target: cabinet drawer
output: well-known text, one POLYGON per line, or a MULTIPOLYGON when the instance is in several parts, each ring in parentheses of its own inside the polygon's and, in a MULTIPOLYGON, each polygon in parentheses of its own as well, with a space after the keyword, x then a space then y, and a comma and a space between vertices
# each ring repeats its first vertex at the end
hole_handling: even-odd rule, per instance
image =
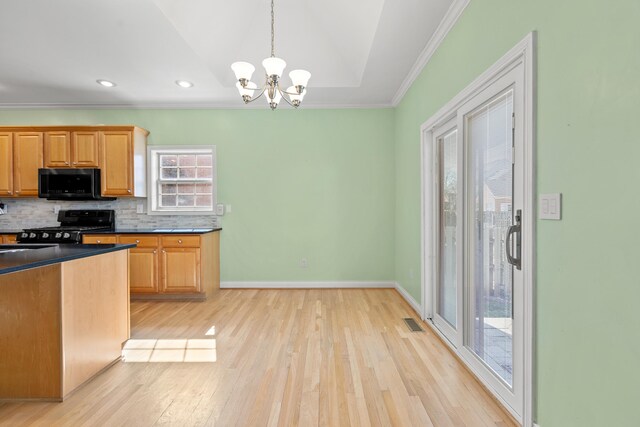
POLYGON ((162 247, 200 247, 200 236, 194 235, 162 235, 162 247))
POLYGON ((117 239, 115 235, 83 235, 83 244, 113 244, 117 243, 117 239))
POLYGON ((119 243, 128 244, 137 244, 138 247, 158 247, 158 238, 154 236, 148 235, 120 235, 118 238, 119 243))

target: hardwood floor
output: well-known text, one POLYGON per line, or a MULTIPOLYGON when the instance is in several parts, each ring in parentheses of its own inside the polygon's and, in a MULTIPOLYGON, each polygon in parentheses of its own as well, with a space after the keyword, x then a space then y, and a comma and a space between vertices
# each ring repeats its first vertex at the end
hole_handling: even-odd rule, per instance
POLYGON ((145 426, 158 425, 181 426, 200 425, 225 426, 513 426, 512 421, 429 329, 422 333, 410 333, 402 319, 416 315, 393 289, 366 290, 362 289, 324 290, 223 290, 205 302, 132 302, 131 307, 132 338, 126 351, 127 362, 119 362, 61 403, 0 403, 0 426, 38 425, 47 426, 145 426), (131 360, 159 360, 155 362, 136 363, 131 360))

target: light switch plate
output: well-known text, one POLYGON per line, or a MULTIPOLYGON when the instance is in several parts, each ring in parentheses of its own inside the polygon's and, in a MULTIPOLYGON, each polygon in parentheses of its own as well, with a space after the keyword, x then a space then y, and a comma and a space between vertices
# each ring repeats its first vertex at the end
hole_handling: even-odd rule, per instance
POLYGON ((217 204, 216 207, 216 214, 217 216, 221 216, 224 215, 224 210, 225 212, 224 205, 225 204, 217 204))
POLYGON ((539 219, 556 220, 561 220, 561 202, 562 200, 561 193, 554 193, 550 194, 539 194, 539 211, 538 215, 539 219))

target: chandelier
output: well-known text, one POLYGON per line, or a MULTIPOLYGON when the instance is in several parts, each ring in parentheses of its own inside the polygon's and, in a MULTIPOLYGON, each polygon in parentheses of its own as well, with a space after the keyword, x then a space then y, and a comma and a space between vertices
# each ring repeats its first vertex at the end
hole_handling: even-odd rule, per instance
POLYGON ((311 76, 310 72, 300 69, 294 70, 289 73, 292 83, 286 90, 282 90, 281 85, 281 77, 287 62, 280 58, 275 57, 274 40, 274 0, 271 0, 271 56, 263 60, 262 64, 265 70, 265 83, 260 90, 251 80, 255 67, 251 64, 247 62, 236 62, 231 65, 237 80, 236 86, 245 104, 254 101, 259 98, 264 94, 269 105, 272 110, 276 109, 281 99, 283 99, 290 105, 296 108, 299 107, 306 93, 306 88, 308 81, 311 76), (258 90, 260 91, 259 95, 254 98, 254 94, 258 90))

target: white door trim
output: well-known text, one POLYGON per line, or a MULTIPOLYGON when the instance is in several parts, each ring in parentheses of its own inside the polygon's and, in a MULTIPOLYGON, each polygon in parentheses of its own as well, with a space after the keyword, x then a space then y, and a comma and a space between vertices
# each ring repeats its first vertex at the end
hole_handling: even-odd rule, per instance
POLYGON ((431 165, 433 130, 438 126, 455 117, 458 109, 475 95, 483 90, 517 66, 522 64, 524 69, 524 115, 523 119, 524 169, 524 203, 522 227, 523 242, 522 253, 522 261, 524 272, 524 311, 523 315, 524 329, 523 339, 524 355, 524 398, 522 414, 513 414, 525 427, 533 426, 534 375, 535 291, 535 190, 535 113, 536 101, 535 97, 536 67, 535 60, 536 34, 533 32, 528 35, 475 80, 441 108, 421 126, 421 224, 422 228, 421 239, 422 267, 421 271, 423 319, 431 319, 433 273, 435 260, 432 233, 432 216, 429 211, 433 198, 433 188, 425 178, 433 173, 431 165))

